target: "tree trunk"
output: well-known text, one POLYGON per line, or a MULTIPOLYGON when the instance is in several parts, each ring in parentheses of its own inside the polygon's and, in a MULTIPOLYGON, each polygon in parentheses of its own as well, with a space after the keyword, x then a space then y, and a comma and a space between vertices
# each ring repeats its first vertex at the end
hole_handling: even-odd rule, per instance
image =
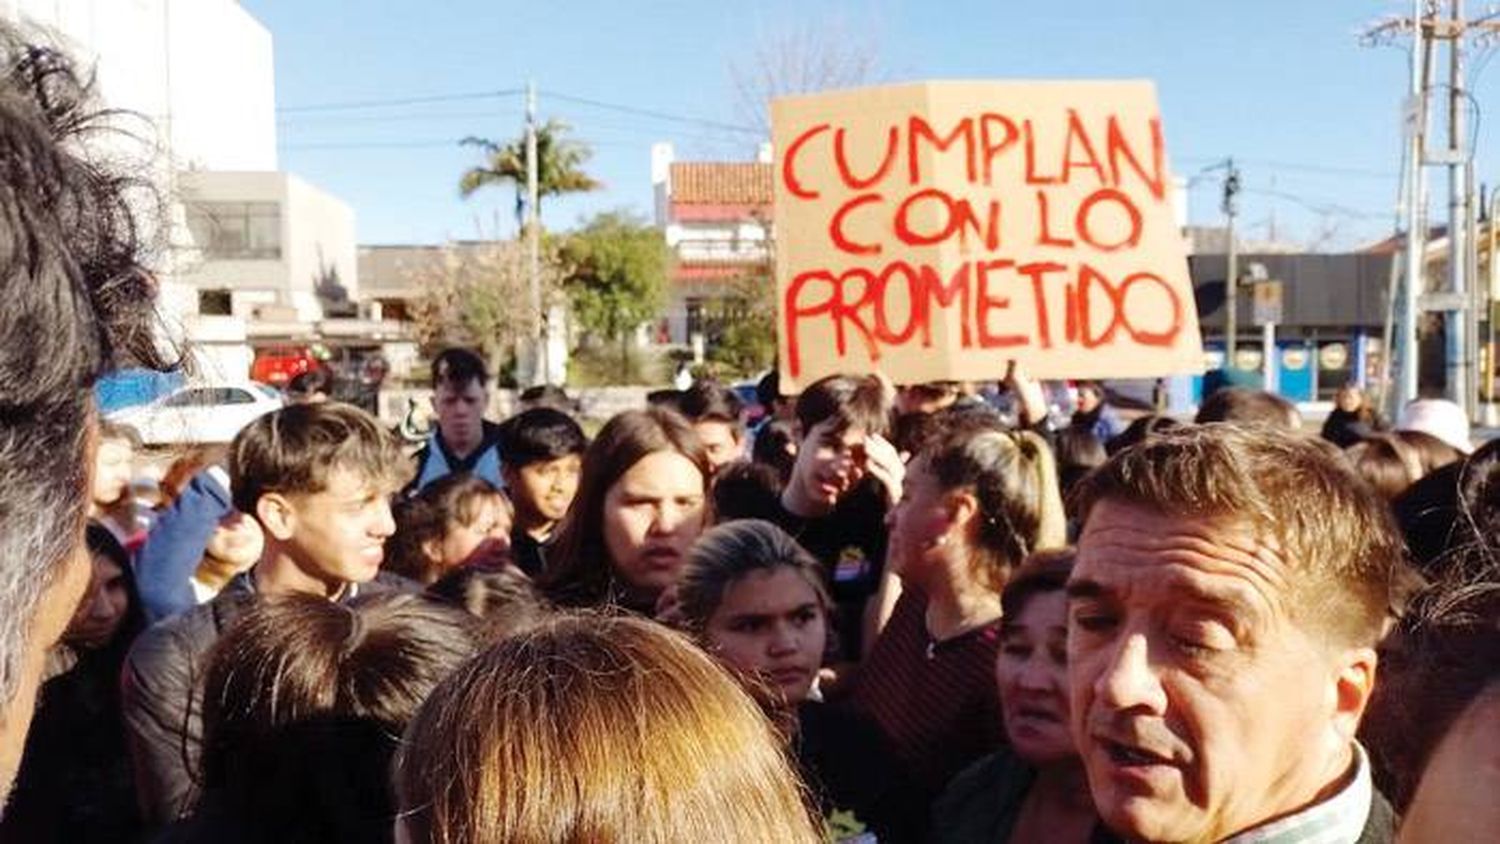
POLYGON ((628 383, 629 375, 629 362, 628 333, 621 330, 620 335, 621 346, 620 349, 620 384, 624 384, 628 383))

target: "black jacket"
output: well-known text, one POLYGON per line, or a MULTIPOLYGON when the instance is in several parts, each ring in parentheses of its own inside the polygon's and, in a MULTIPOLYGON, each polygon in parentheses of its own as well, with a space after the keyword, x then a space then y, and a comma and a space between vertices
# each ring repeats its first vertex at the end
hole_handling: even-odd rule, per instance
MULTIPOLYGON (((236 576, 212 601, 154 625, 137 639, 125 661, 121 679, 124 721, 138 799, 145 824, 153 828, 172 822, 191 809, 196 798, 198 757, 202 737, 201 702, 209 652, 221 634, 252 606, 257 597, 249 573, 236 576)), ((416 588, 408 580, 382 572, 375 580, 348 591, 367 594, 416 588)))

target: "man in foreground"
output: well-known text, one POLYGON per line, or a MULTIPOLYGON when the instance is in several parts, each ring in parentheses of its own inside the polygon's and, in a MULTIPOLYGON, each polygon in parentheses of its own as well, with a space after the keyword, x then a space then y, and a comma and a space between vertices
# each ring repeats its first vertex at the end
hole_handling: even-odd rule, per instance
POLYGON ((1377 642, 1400 598, 1403 562, 1399 538, 1376 495, 1312 441, 1264 428, 1212 425, 1167 432, 1118 454, 1085 481, 1079 495, 1084 528, 1070 585, 1069 662, 1073 727, 1101 819, 1126 839, 1148 841, 1373 842, 1393 840, 1393 812, 1372 786, 1369 762, 1354 737, 1374 684, 1377 642))

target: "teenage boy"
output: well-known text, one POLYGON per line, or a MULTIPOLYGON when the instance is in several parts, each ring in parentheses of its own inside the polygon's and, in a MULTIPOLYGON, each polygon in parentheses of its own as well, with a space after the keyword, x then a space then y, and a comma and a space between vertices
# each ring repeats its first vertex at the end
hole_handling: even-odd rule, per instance
POLYGON ((489 374, 482 358, 469 349, 451 348, 439 354, 432 363, 433 401, 437 422, 434 432, 416 456, 416 475, 402 495, 412 495, 434 481, 453 473, 468 472, 501 488, 501 454, 498 445, 500 426, 483 419, 489 397, 488 386, 489 374))
POLYGON ((704 447, 711 472, 716 474, 722 467, 746 457, 746 431, 742 416, 742 403, 732 390, 712 381, 699 381, 682 393, 679 402, 680 411, 688 418, 704 447))
POLYGON ((873 630, 874 620, 865 617, 878 608, 871 599, 881 584, 886 548, 885 514, 893 502, 900 499, 904 467, 894 447, 886 439, 890 407, 888 386, 876 377, 830 376, 812 384, 798 396, 795 410, 802 434, 791 476, 780 495, 777 523, 823 563, 835 604, 834 623, 838 661, 853 662, 860 658, 867 628, 873 630))
POLYGON ((236 576, 212 601, 150 628, 132 647, 123 670, 123 704, 140 805, 150 826, 168 823, 190 808, 201 735, 201 682, 209 651, 222 632, 256 600, 298 592, 340 601, 362 594, 407 586, 398 578, 378 576, 385 539, 395 530, 388 499, 399 486, 407 467, 397 442, 372 416, 346 403, 293 405, 255 420, 234 439, 228 461, 234 507, 258 520, 265 537, 261 558, 249 572, 236 576))
POLYGON ((571 505, 578 487, 586 438, 578 423, 569 415, 552 407, 540 406, 526 410, 502 423, 499 444, 507 459, 501 473, 515 510, 510 549, 515 562, 526 574, 536 577, 544 567, 544 547, 571 505))

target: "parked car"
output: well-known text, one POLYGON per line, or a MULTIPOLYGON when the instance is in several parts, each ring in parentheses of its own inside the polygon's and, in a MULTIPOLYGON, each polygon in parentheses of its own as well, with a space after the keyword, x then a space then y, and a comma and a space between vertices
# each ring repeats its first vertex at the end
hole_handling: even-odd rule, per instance
POLYGON ((110 421, 132 426, 147 445, 165 444, 228 443, 247 424, 262 415, 282 407, 283 399, 280 393, 266 385, 246 380, 208 385, 187 385, 147 405, 122 409, 106 416, 110 421))

